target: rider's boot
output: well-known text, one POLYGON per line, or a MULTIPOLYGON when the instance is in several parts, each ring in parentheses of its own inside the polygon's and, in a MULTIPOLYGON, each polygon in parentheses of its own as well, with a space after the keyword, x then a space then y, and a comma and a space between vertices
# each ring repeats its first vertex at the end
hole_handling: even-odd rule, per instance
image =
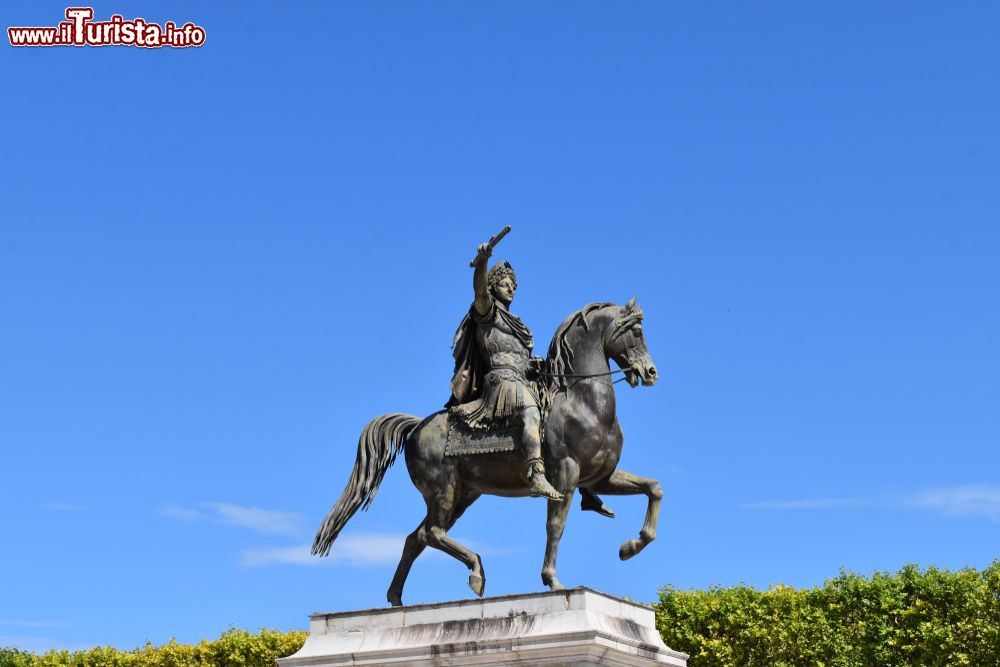
POLYGON ((521 443, 526 465, 526 475, 529 487, 529 495, 533 497, 543 497, 557 501, 563 500, 563 496, 547 480, 541 455, 540 416, 537 408, 531 408, 523 413, 524 427, 522 431, 521 443))
POLYGON ((615 518, 615 512, 606 506, 601 498, 594 493, 585 489, 581 488, 581 510, 586 511, 594 511, 604 516, 611 518, 615 518))
POLYGON ((549 482, 545 476, 544 465, 541 458, 534 458, 527 461, 527 477, 529 485, 529 494, 533 497, 544 497, 552 500, 559 501, 563 500, 563 495, 558 492, 549 482))

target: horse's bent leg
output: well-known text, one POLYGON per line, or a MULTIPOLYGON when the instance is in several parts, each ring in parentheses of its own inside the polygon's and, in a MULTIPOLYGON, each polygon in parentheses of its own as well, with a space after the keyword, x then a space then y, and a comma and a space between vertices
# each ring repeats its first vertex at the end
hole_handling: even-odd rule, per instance
POLYGON ((559 543, 564 530, 568 513, 579 475, 579 467, 571 458, 560 461, 553 475, 556 489, 564 496, 561 500, 548 500, 546 528, 547 535, 545 556, 541 573, 542 582, 552 590, 560 590, 565 588, 559 581, 556 574, 556 565, 559 543))
POLYGON ((655 479, 641 477, 621 470, 617 470, 604 482, 594 486, 594 491, 611 495, 630 495, 645 494, 648 498, 648 504, 644 523, 639 535, 639 539, 626 540, 620 547, 619 556, 621 560, 626 560, 638 554, 644 547, 655 539, 659 508, 663 493, 659 484, 655 479))
MULTIPOLYGON (((426 534, 424 530, 426 518, 415 531, 408 535, 404 544, 402 556, 387 594, 387 599, 392 606, 402 606, 402 591, 410 570, 414 562, 424 550, 427 545, 426 534)), ((468 508, 481 495, 477 493, 466 497, 457 505, 447 527, 448 531, 468 508)), ((483 580, 485 586, 485 576, 481 573, 483 580)))
POLYGON ((427 544, 444 552, 463 562, 470 570, 469 580, 468 584, 471 590, 479 596, 483 596, 485 585, 485 577, 480 556, 462 545, 448 536, 444 528, 437 526, 431 526, 426 529, 427 538, 427 544))
POLYGON ((470 550, 448 536, 447 532, 457 517, 467 506, 456 505, 453 500, 455 492, 452 486, 427 500, 428 514, 423 526, 418 530, 420 539, 427 545, 438 549, 462 562, 470 569, 469 586, 479 596, 483 595, 485 580, 481 559, 478 554, 470 550))

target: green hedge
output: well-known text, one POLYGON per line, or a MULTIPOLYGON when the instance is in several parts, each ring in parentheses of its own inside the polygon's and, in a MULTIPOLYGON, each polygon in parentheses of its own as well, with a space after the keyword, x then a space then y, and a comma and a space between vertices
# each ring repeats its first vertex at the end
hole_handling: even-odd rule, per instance
POLYGON ((304 644, 307 633, 300 631, 282 632, 264 629, 255 634, 242 630, 232 629, 215 640, 204 640, 197 645, 179 644, 172 640, 163 646, 154 646, 148 643, 142 648, 131 651, 122 651, 109 647, 100 647, 78 652, 51 651, 41 655, 10 649, 0 649, 0 667, 273 667, 275 658, 292 655, 304 644))
MULTIPOLYGON (((661 588, 656 624, 668 646, 692 654, 688 667, 1000 667, 1000 560, 984 570, 966 569, 954 572, 908 566, 896 574, 877 573, 869 578, 847 572, 813 589, 797 589, 779 585, 764 591, 744 586, 694 591, 661 588)), ((264 630, 256 634, 234 629, 213 640, 194 645, 171 643, 128 651, 104 647, 77 652, 53 651, 41 655, 10 649, 0 649, 0 667, 271 667, 275 658, 292 654, 302 646, 307 633, 264 630)))
POLYGON ((662 588, 657 609, 657 627, 668 646, 690 654, 689 667, 893 667, 900 666, 941 667, 1000 667, 1000 560, 983 570, 967 569, 954 572, 910 565, 895 574, 877 573, 870 578, 843 572, 820 588, 798 589, 778 585, 764 591, 744 586, 693 591, 662 588))

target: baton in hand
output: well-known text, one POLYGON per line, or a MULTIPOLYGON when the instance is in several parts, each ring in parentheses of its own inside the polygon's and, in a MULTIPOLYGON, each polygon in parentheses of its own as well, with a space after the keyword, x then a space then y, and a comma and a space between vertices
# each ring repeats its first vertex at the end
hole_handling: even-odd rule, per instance
MULTIPOLYGON (((511 227, 508 225, 503 228, 500 232, 491 238, 487 244, 487 249, 491 252, 496 245, 511 231, 511 227)), ((476 263, 475 259, 470 262, 470 267, 475 267, 476 263)))

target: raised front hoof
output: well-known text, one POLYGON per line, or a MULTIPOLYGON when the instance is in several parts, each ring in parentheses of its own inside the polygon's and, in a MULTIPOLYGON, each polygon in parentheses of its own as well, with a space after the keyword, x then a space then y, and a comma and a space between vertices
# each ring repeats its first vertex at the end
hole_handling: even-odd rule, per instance
POLYGON ((470 588, 477 596, 482 597, 485 589, 485 580, 483 576, 474 573, 470 574, 468 584, 470 588))
POLYGON ((402 606, 401 594, 390 591, 387 594, 387 600, 391 606, 395 607, 402 606))
POLYGON ((645 543, 641 540, 637 539, 631 539, 622 543, 619 550, 619 558, 623 561, 630 559, 641 551, 645 547, 645 543))

